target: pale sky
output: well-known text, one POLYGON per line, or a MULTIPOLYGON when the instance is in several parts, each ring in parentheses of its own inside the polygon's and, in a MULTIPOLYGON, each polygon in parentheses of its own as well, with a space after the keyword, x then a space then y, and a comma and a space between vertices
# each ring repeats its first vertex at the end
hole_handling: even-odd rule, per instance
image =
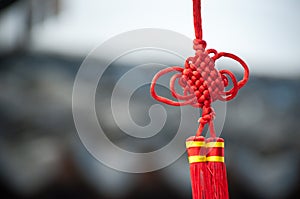
MULTIPOLYGON (((219 51, 225 51, 237 54, 246 60, 250 60, 254 73, 263 74, 267 74, 271 69, 273 75, 287 75, 291 74, 296 75, 300 74, 300 1, 294 0, 203 0, 203 19, 204 39, 208 42, 208 46, 216 49, 219 51)), ((34 44, 34 48, 41 50, 46 50, 74 54, 85 55, 91 50, 102 42, 114 36, 123 32, 141 28, 160 28, 175 31, 193 39, 194 35, 192 16, 192 0, 87 0, 63 0, 63 10, 59 17, 50 19, 35 28, 33 32, 34 44)))

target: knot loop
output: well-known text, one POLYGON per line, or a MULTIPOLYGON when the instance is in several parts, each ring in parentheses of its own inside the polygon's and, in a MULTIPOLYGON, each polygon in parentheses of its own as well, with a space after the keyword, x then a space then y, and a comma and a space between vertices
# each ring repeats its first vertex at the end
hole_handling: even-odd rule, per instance
POLYGON ((194 51, 195 49, 196 51, 200 49, 200 47, 203 51, 205 49, 207 45, 206 41, 198 39, 194 39, 193 42, 194 46, 193 44, 194 51))
POLYGON ((244 61, 235 55, 223 52, 218 53, 215 49, 206 49, 206 42, 201 39, 195 39, 193 42, 193 47, 195 51, 195 55, 186 59, 184 68, 178 67, 176 66, 167 68, 160 71, 154 76, 150 89, 151 95, 157 100, 164 103, 175 106, 180 106, 191 105, 191 106, 203 109, 202 116, 199 120, 200 125, 197 134, 200 135, 203 129, 204 125, 209 124, 211 134, 214 134, 213 125, 213 120, 215 116, 215 112, 211 107, 211 103, 217 100, 228 101, 234 98, 237 94, 239 89, 245 85, 249 77, 249 71, 248 67, 244 61), (228 70, 222 70, 218 71, 215 67, 215 61, 222 57, 230 58, 240 63, 244 70, 244 78, 238 82, 236 78, 232 72, 228 70), (170 72, 174 72, 175 71, 180 72, 173 75, 170 80, 170 90, 173 97, 178 100, 174 101, 156 94, 155 87, 157 80, 163 75, 170 72), (175 91, 175 85, 176 79, 183 90, 183 94, 180 94, 175 91), (229 82, 232 82, 232 89, 225 89, 229 86, 229 82), (211 57, 210 54, 214 54, 211 57))

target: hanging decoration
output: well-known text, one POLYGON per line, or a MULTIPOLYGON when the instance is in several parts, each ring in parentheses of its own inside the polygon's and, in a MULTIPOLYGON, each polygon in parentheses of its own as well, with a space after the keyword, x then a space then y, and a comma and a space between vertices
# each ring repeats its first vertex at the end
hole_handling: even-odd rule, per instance
POLYGON ((169 105, 178 106, 183 106, 190 105, 196 108, 202 108, 202 114, 199 120, 199 126, 195 136, 188 138, 186 142, 189 164, 190 162, 190 170, 193 198, 196 199, 229 199, 226 171, 226 167, 224 161, 224 140, 216 136, 213 121, 215 117, 215 113, 212 107, 212 103, 217 100, 224 101, 228 101, 233 99, 241 88, 247 83, 249 76, 249 70, 247 64, 240 58, 233 54, 225 52, 218 52, 214 49, 206 49, 207 44, 203 39, 201 11, 201 0, 193 0, 193 11, 195 35, 194 43, 193 47, 195 51, 195 56, 187 58, 184 68, 175 66, 164 69, 158 72, 154 77, 150 88, 150 92, 154 99, 169 105), (230 58, 238 62, 244 68, 244 74, 242 79, 238 81, 232 72, 228 70, 217 70, 215 67, 215 61, 222 57, 230 58), (178 72, 171 77, 170 82, 170 91, 172 95, 176 100, 172 100, 158 95, 155 90, 156 82, 161 76, 174 71, 178 72), (210 137, 206 139, 202 134, 203 130, 207 124, 210 137), (182 94, 177 93, 175 89, 176 80, 183 90, 182 94))

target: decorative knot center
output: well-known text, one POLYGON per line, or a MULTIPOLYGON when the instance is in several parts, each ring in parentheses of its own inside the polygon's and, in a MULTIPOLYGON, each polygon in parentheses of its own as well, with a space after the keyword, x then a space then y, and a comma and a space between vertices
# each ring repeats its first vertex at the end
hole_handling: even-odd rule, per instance
POLYGON ((191 106, 203 109, 202 116, 199 120, 200 124, 198 131, 201 132, 205 124, 209 123, 212 127, 212 121, 215 117, 215 113, 211 106, 212 102, 217 100, 228 101, 234 98, 237 94, 240 88, 244 86, 248 80, 249 76, 249 71, 248 67, 244 61, 235 55, 224 52, 218 52, 214 49, 206 49, 206 41, 199 39, 195 39, 193 47, 195 51, 195 55, 186 59, 184 68, 175 66, 164 69, 158 72, 153 78, 150 91, 154 99, 167 104, 175 106, 180 106, 191 105, 191 106), (215 67, 215 61, 222 57, 230 58, 240 63, 244 70, 244 78, 238 82, 236 78, 232 72, 228 70, 222 70, 218 71, 215 67), (180 72, 173 75, 170 80, 170 91, 173 97, 178 100, 173 100, 157 95, 155 88, 157 80, 163 75, 175 71, 180 72), (176 80, 183 90, 182 94, 176 93, 175 86, 176 80), (230 84, 231 88, 229 90, 228 88, 230 84))

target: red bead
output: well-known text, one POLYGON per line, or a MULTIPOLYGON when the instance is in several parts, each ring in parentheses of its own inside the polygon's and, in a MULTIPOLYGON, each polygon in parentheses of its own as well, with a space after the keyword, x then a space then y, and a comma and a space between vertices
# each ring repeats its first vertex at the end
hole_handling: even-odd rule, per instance
POLYGON ((216 86, 216 82, 214 80, 211 84, 212 89, 214 89, 216 86))
POLYGON ((212 81, 211 77, 208 77, 206 81, 210 83, 212 82, 212 81))
POLYGON ((191 79, 194 83, 197 79, 195 76, 192 76, 191 79))
POLYGON ((193 71, 193 75, 197 78, 201 77, 200 76, 199 72, 197 71, 193 71))
POLYGON ((199 79, 201 85, 202 83, 203 85, 204 79, 202 77, 199 79))
POLYGON ((184 69, 182 73, 184 74, 182 75, 188 76, 188 69, 184 69))
POLYGON ((196 69, 196 67, 193 63, 191 65, 190 63, 190 67, 192 70, 196 69))
POLYGON ((209 106, 210 105, 210 101, 209 100, 205 100, 204 103, 205 106, 209 106))
POLYGON ((211 76, 216 77, 217 77, 217 73, 216 70, 212 70, 211 72, 211 76))
POLYGON ((205 62, 201 62, 200 67, 200 68, 204 69, 206 67, 206 63, 205 62))
POLYGON ((208 64, 210 62, 211 58, 207 56, 204 61, 206 61, 204 62, 208 64))
POLYGON ((203 70, 207 73, 210 74, 211 72, 211 70, 207 67, 203 70))
POLYGON ((203 93, 203 94, 205 98, 209 98, 210 96, 210 95, 208 91, 209 90, 205 90, 203 93))
POLYGON ((195 86, 191 86, 191 89, 195 91, 197 90, 197 87, 195 86))
POLYGON ((202 94, 203 93, 205 89, 203 85, 202 84, 199 88, 199 90, 202 94))
POLYGON ((201 97, 199 99, 200 102, 204 102, 205 100, 205 98, 202 94, 201 97))

